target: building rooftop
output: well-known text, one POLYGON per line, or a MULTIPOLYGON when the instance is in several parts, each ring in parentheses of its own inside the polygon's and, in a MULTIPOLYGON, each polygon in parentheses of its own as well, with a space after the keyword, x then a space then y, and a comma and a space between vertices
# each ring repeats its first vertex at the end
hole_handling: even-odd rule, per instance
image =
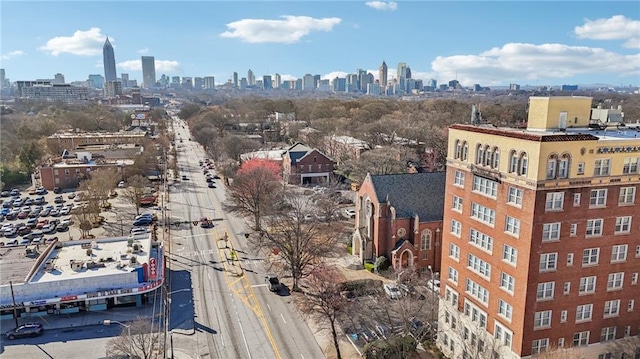
POLYGON ((256 158, 259 159, 264 159, 276 161, 282 161, 283 155, 286 151, 286 149, 275 149, 273 150, 262 150, 246 153, 240 156, 242 161, 247 161, 247 160, 256 158))
POLYGON ((568 128, 564 131, 517 129, 519 128, 496 127, 489 125, 475 125, 455 124, 449 128, 455 129, 481 133, 497 135, 516 138, 524 140, 542 142, 581 141, 606 141, 635 139, 640 137, 640 123, 637 124, 628 124, 622 128, 611 127, 605 130, 592 128, 568 128))
POLYGON ((118 132, 71 132, 57 133, 50 136, 47 138, 74 138, 83 137, 87 138, 100 137, 129 137, 134 136, 143 137, 147 134, 143 131, 122 131, 118 132))
MULTIPOLYGON (((30 272, 36 263, 39 256, 26 256, 26 246, 22 246, 20 247, 4 247, 0 248, 0 285, 6 285, 11 282, 15 284, 25 282, 30 272)), ((46 247, 46 245, 42 245, 38 247, 42 252, 46 247)))

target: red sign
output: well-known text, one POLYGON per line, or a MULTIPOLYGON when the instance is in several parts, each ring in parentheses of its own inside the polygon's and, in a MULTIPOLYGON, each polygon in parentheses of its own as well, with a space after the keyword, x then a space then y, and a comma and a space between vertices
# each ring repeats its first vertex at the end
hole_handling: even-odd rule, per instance
POLYGON ((64 296, 59 299, 62 301, 66 301, 77 300, 77 295, 73 295, 71 296, 64 296))
POLYGON ((149 261, 149 279, 156 279, 157 277, 157 265, 156 260, 153 256, 149 261))

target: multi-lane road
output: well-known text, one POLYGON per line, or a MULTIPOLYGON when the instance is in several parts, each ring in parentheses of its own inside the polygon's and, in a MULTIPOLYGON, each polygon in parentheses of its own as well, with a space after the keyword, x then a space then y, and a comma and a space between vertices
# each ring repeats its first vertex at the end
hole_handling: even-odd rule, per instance
POLYGON ((173 222, 180 221, 184 223, 177 227, 173 226, 167 235, 170 239, 168 267, 172 275, 170 293, 171 303, 170 318, 171 340, 173 349, 197 358, 325 358, 312 332, 303 321, 290 296, 283 296, 270 292, 264 283, 264 277, 270 267, 260 254, 252 253, 243 234, 249 229, 244 220, 222 210, 222 205, 226 197, 226 189, 221 180, 215 180, 216 188, 209 188, 198 162, 206 157, 203 148, 190 138, 187 126, 182 126, 183 122, 176 118, 173 125, 178 153, 179 180, 170 189, 167 214, 173 222), (239 261, 230 261, 222 239, 226 234, 238 255, 239 261), (192 223, 199 221, 202 217, 213 218, 214 228, 203 228, 192 223), (195 334, 190 335, 189 327, 195 327, 195 334))

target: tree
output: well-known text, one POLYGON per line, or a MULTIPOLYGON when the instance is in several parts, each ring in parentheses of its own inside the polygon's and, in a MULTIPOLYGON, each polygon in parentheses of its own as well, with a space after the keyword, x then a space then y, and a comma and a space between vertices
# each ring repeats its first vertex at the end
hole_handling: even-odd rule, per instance
POLYGON ((152 359, 155 355, 154 350, 160 342, 160 337, 157 333, 153 333, 153 323, 143 318, 139 318, 129 323, 127 327, 123 329, 120 335, 109 340, 106 346, 106 355, 110 358, 125 356, 131 358, 152 359))
POLYGON ((314 319, 316 323, 328 325, 328 329, 324 326, 320 329, 330 330, 332 337, 337 359, 342 359, 338 337, 338 321, 347 311, 350 303, 346 298, 341 295, 341 284, 345 279, 335 267, 329 267, 322 264, 314 269, 313 274, 305 282, 307 290, 306 295, 301 297, 300 302, 302 312, 314 319))
POLYGON ((179 112, 178 115, 181 119, 187 120, 188 119, 199 112, 201 108, 199 105, 195 104, 185 104, 179 112))
POLYGON ((140 175, 135 175, 131 177, 130 176, 128 182, 128 186, 124 192, 124 198, 128 200, 132 204, 136 207, 136 214, 139 214, 140 205, 140 201, 144 196, 146 192, 146 188, 151 184, 147 178, 140 175))
POLYGON ((273 250, 291 272, 293 283, 293 291, 299 291, 299 281, 307 276, 313 271, 314 265, 320 263, 323 258, 334 249, 337 239, 331 228, 315 220, 306 222, 304 217, 310 213, 307 209, 306 198, 302 195, 290 195, 288 202, 291 206, 290 213, 276 214, 267 218, 267 227, 260 232, 260 236, 254 239, 256 246, 273 250))
POLYGON ((38 146, 37 146, 35 141, 32 141, 21 149, 19 156, 19 160, 23 167, 28 173, 32 173, 35 169, 36 165, 40 160, 43 154, 42 149, 38 146))
POLYGON ((636 335, 637 336, 626 336, 623 338, 612 341, 608 346, 608 350, 613 354, 613 358, 629 359, 633 358, 637 358, 640 353, 640 336, 636 335))
POLYGON ((281 170, 279 164, 273 161, 261 159, 253 159, 244 162, 238 170, 234 179, 229 188, 229 201, 225 206, 229 211, 239 213, 243 215, 252 216, 254 223, 254 228, 257 232, 261 230, 261 218, 273 205, 278 194, 278 189, 280 186, 280 176, 281 170))
POLYGON ((97 198, 100 202, 100 207, 105 207, 109 198, 110 192, 114 189, 120 178, 120 174, 114 169, 100 169, 91 173, 91 179, 82 182, 87 182, 93 193, 97 198))
POLYGON ((359 183, 362 182, 368 173, 378 175, 401 173, 406 173, 410 163, 419 163, 419 159, 415 151, 410 148, 394 146, 386 146, 388 147, 378 148, 364 152, 358 160, 353 159, 349 160, 338 166, 338 172, 351 180, 359 183))

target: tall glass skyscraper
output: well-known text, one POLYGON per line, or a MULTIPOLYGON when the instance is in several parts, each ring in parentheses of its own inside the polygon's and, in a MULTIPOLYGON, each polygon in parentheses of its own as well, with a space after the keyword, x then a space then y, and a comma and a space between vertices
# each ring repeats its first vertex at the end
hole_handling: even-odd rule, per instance
POLYGON ((103 47, 103 59, 105 78, 105 83, 112 81, 116 81, 117 76, 116 73, 116 68, 114 50, 112 46, 107 36, 107 38, 103 47))
POLYGON ((143 84, 145 88, 151 88, 155 87, 156 81, 155 64, 155 60, 153 56, 142 56, 141 59, 142 64, 143 80, 143 84))

